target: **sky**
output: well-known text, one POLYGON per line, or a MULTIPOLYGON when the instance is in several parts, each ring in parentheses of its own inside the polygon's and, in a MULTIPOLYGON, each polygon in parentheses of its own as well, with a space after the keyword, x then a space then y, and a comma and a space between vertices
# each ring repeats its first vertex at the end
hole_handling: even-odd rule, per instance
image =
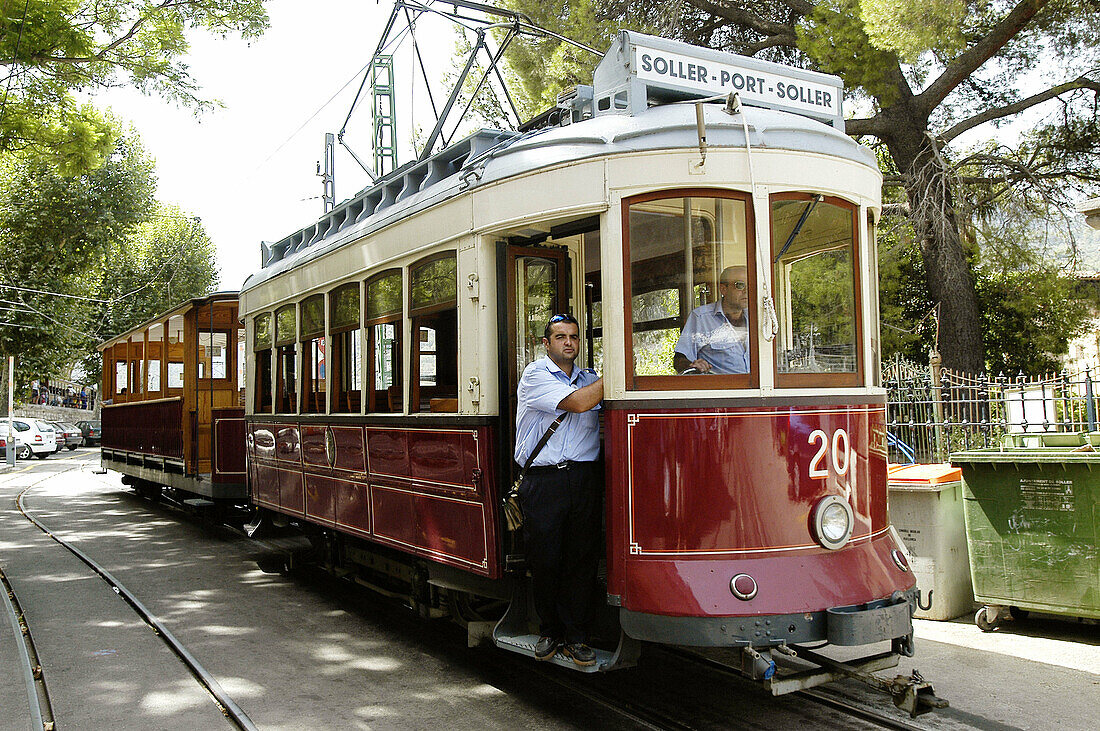
MULTIPOLYGON (((322 181, 316 174, 316 163, 323 158, 325 132, 337 132, 343 124, 362 76, 361 69, 368 63, 391 10, 391 3, 368 0, 273 0, 265 4, 272 24, 264 35, 249 42, 191 32, 191 52, 185 59, 205 98, 219 100, 224 106, 197 118, 192 110, 123 87, 95 94, 93 103, 107 109, 137 130, 148 153, 156 160, 159 200, 198 218, 217 247, 221 289, 238 289, 248 275, 260 268, 260 241, 277 241, 313 222, 323 213, 322 181)), ((418 120, 426 134, 433 120, 423 87, 408 94, 411 73, 420 71, 411 64, 411 46, 406 40, 395 57, 399 91, 398 142, 412 140, 410 119, 418 120)), ((432 78, 438 78, 450 68, 455 36, 448 25, 425 17, 416 35, 432 78)), ((336 202, 351 197, 369 183, 369 178, 339 145, 335 162, 336 202)), ((351 118, 345 138, 361 159, 371 164, 370 104, 368 95, 351 118)), ((409 162, 412 152, 406 143, 397 163, 409 162)))

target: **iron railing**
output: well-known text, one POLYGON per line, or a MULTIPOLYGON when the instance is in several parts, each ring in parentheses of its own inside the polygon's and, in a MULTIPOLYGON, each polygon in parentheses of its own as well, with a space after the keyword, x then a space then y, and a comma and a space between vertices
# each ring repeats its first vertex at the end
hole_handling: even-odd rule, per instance
POLYGON ((887 363, 883 370, 883 383, 887 390, 887 422, 889 458, 892 463, 931 463, 948 461, 952 452, 998 446, 1005 435, 1040 432, 1070 432, 1093 431, 1097 429, 1096 402, 1092 367, 1078 372, 1065 371, 1038 377, 968 374, 941 368, 934 362, 923 367, 898 358, 887 363))

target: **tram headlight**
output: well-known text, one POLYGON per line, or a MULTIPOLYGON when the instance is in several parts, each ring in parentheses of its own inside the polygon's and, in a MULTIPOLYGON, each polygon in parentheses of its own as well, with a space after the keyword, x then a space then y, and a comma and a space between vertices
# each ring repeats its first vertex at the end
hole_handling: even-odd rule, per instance
POLYGON ((831 550, 842 548, 847 543, 851 536, 854 523, 854 513, 848 502, 837 495, 829 495, 818 501, 814 508, 813 515, 813 524, 816 540, 824 547, 831 550))

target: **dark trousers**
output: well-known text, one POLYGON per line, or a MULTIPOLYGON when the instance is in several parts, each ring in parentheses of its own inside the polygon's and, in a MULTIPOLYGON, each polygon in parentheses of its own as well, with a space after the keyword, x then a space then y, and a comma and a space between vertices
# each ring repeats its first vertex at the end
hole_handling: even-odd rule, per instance
POLYGON ((534 469, 528 473, 520 489, 524 520, 523 526, 527 561, 532 575, 535 607, 540 619, 540 634, 556 637, 567 643, 587 642, 588 628, 594 618, 594 590, 602 545, 600 528, 602 481, 594 463, 572 463, 566 468, 534 469))

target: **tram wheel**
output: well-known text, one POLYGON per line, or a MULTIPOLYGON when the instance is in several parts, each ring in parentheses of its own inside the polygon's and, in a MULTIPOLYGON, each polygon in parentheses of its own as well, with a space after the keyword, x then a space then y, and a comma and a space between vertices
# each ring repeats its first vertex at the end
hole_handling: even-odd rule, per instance
POLYGON ((990 632, 999 624, 994 620, 990 619, 989 607, 982 607, 976 612, 974 620, 976 626, 983 632, 990 632))

